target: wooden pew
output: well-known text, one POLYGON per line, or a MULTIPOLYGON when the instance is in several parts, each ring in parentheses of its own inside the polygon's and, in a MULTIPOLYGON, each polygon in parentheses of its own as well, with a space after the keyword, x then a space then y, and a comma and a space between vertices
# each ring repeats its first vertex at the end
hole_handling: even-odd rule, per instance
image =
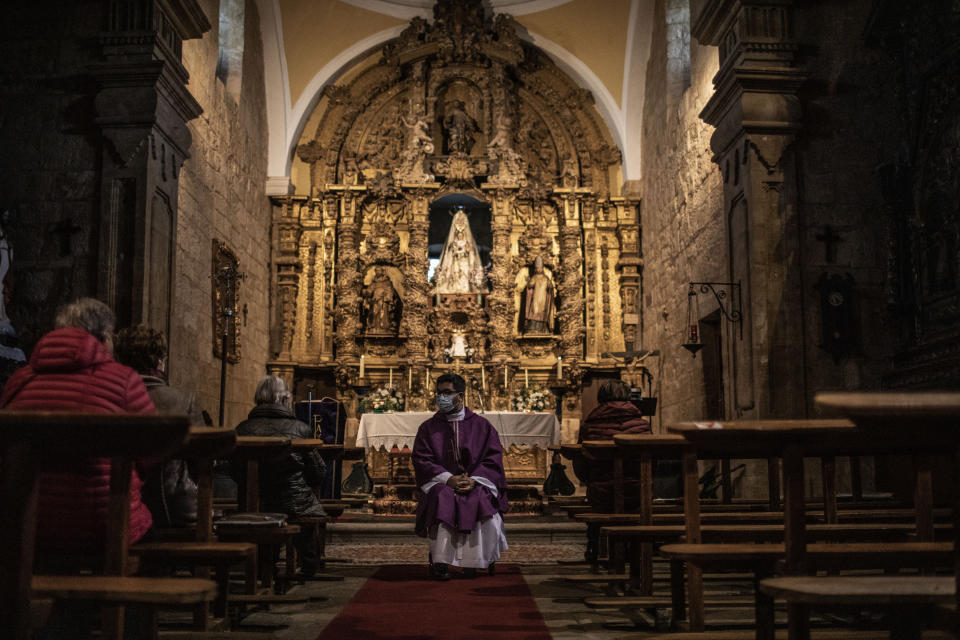
MULTIPOLYGON (((810 607, 839 606, 865 607, 869 606, 895 610, 901 613, 892 617, 891 637, 906 640, 920 638, 924 620, 942 604, 953 604, 951 631, 958 632, 955 612, 960 610, 960 540, 955 540, 953 548, 954 576, 950 578, 893 576, 865 579, 853 577, 789 577, 764 580, 758 590, 770 598, 784 598, 788 603, 790 640, 806 640, 809 636, 808 612, 810 607)), ((942 452, 953 457, 954 465, 960 463, 960 393, 823 393, 814 398, 819 406, 845 413, 870 440, 890 441, 902 439, 904 431, 923 448, 939 447, 942 452)), ((926 492, 932 485, 928 466, 922 464, 918 470, 917 489, 918 529, 930 525, 933 520, 918 513, 929 508, 926 492)), ((954 523, 960 521, 960 480, 954 478, 954 523)))
MULTIPOLYGON (((258 548, 258 577, 265 594, 256 594, 249 586, 247 595, 234 597, 234 601, 245 603, 272 603, 305 602, 305 598, 281 598, 272 594, 275 576, 274 549, 286 546, 300 530, 298 525, 286 524, 282 526, 221 526, 217 528, 217 538, 223 541, 255 543, 258 548)), ((245 468, 245 486, 240 488, 245 497, 244 505, 247 513, 260 513, 259 476, 259 462, 280 459, 291 452, 291 439, 275 437, 237 436, 233 459, 235 464, 242 464, 245 468)))
POLYGON ((143 632, 147 638, 156 638, 156 607, 176 605, 192 605, 213 599, 217 586, 209 580, 172 578, 134 578, 126 576, 129 532, 129 496, 133 459, 162 456, 176 449, 187 438, 188 422, 187 417, 116 414, 82 414, 59 412, 22 412, 0 411, 0 434, 2 482, 0 494, 0 540, 4 541, 0 555, 0 637, 26 640, 30 637, 29 608, 32 595, 104 605, 103 638, 123 637, 123 605, 142 604, 146 612, 143 632), (72 457, 112 457, 109 507, 105 538, 104 576, 33 576, 33 568, 38 484, 42 464, 64 454, 72 457))
MULTIPOLYGON (((215 460, 228 457, 236 447, 236 432, 231 429, 191 427, 188 441, 170 457, 191 461, 197 487, 197 521, 194 531, 194 542, 167 541, 140 543, 131 547, 131 553, 139 557, 145 565, 159 567, 181 565, 185 564, 193 568, 196 576, 205 578, 209 577, 208 567, 214 567, 219 594, 214 604, 214 615, 218 618, 226 618, 229 598, 229 568, 238 564, 244 564, 249 591, 256 579, 257 554, 255 544, 240 542, 220 542, 215 540, 213 530, 213 466, 215 460)), ((208 603, 200 603, 195 612, 195 627, 199 630, 207 630, 209 623, 208 603)))
MULTIPOLYGON (((686 423, 671 426, 668 430, 681 434, 691 442, 699 455, 707 456, 736 450, 738 457, 768 457, 779 452, 782 457, 785 489, 785 544, 783 550, 786 574, 801 575, 806 569, 807 548, 805 531, 807 515, 805 511, 803 484, 803 458, 854 453, 873 454, 894 451, 913 451, 926 454, 934 453, 936 446, 919 445, 904 435, 882 441, 868 438, 847 420, 784 421, 761 421, 686 423)), ((664 546, 660 551, 665 556, 688 561, 688 578, 689 614, 691 630, 703 630, 702 567, 734 564, 754 571, 761 578, 772 564, 762 562, 762 556, 777 552, 766 549, 755 549, 759 560, 750 557, 749 545, 735 545, 741 548, 725 550, 701 546, 699 500, 687 499, 686 544, 664 546)), ((773 638, 772 605, 766 596, 757 592, 757 638, 773 638)), ((866 544, 859 551, 873 556, 877 567, 893 566, 897 552, 890 544, 870 546, 866 544)), ((927 500, 917 510, 918 537, 924 541, 932 540, 932 510, 927 500)), ((688 454, 684 459, 685 485, 688 490, 697 484, 696 455, 688 454)), ((932 548, 927 552, 933 555, 933 562, 942 561, 941 548, 932 548)), ((913 556, 918 565, 924 564, 923 552, 918 548, 913 556)), ((697 495, 689 490, 687 495, 697 495)))
MULTIPOLYGON (((325 564, 326 525, 342 512, 346 506, 333 500, 325 503, 321 501, 327 514, 326 516, 297 516, 290 519, 292 524, 305 528, 312 528, 317 541, 318 561, 318 568, 323 568, 325 564)), ((320 452, 324 459, 334 459, 344 455, 344 446, 339 444, 327 444, 321 439, 294 439, 291 443, 292 451, 297 452, 306 452, 312 450, 320 452)), ((291 539, 286 545, 286 570, 288 579, 336 581, 343 581, 343 576, 321 575, 315 575, 308 578, 295 575, 296 559, 296 551, 291 539)))

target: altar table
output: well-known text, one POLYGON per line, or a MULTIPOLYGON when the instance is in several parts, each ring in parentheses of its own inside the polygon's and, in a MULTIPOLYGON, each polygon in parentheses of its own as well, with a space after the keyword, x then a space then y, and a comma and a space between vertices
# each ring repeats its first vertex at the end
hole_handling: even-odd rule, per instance
MULTIPOLYGON (((497 412, 491 411, 482 414, 496 429, 505 450, 514 445, 535 446, 545 450, 548 446, 561 444, 561 427, 556 415, 551 413, 497 412)), ((396 413, 364 413, 361 417, 355 445, 368 449, 378 449, 382 446, 388 450, 394 446, 413 448, 414 440, 419 426, 435 414, 432 412, 400 412, 396 413)))

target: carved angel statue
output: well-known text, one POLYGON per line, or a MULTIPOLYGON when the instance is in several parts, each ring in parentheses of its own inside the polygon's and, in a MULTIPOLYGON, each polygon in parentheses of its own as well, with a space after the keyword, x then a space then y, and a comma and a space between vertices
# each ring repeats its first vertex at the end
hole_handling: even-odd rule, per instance
POLYGON ((454 217, 447 240, 442 251, 435 278, 436 286, 435 291, 440 294, 461 293, 488 293, 484 281, 485 275, 477 247, 466 216, 462 211, 458 211, 454 217))
POLYGON ((424 155, 431 155, 434 151, 434 144, 429 132, 427 119, 425 115, 416 115, 409 119, 405 116, 401 116, 401 120, 403 124, 409 131, 408 138, 408 148, 422 150, 424 155))

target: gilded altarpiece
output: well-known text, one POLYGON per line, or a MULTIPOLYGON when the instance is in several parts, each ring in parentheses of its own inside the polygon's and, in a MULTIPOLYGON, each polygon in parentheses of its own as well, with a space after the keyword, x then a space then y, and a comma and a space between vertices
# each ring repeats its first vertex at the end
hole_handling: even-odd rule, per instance
MULTIPOLYGON (((297 184, 297 195, 274 198, 273 301, 276 326, 272 370, 296 378, 299 370, 329 371, 352 419, 357 417, 357 391, 392 382, 406 393, 407 410, 432 410, 430 380, 445 371, 456 371, 485 388, 486 409, 506 409, 513 391, 527 382, 550 387, 561 399, 566 441, 575 440, 582 380, 592 372, 615 373, 623 363, 606 354, 634 349, 642 320, 639 297, 641 270, 639 202, 619 196, 620 156, 587 90, 580 87, 537 48, 517 37, 517 23, 507 14, 486 15, 480 2, 440 1, 432 21, 414 18, 400 36, 341 77, 346 79, 326 87, 297 149, 296 161, 309 168, 310 186, 297 184), (477 277, 482 293, 440 294, 429 277, 431 216, 452 217, 430 205, 453 194, 489 206, 489 257, 477 277), (472 356, 445 358, 445 351, 460 340, 472 356)), ((506 466, 513 481, 541 482, 547 470, 545 451, 508 451, 506 466)), ((373 476, 385 476, 384 462, 374 455, 373 476)))

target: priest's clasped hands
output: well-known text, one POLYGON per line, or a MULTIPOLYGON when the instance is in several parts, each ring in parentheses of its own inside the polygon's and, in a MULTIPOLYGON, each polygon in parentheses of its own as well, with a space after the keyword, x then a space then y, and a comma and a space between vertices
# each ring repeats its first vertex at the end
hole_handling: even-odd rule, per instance
POLYGON ((453 475, 447 480, 446 484, 452 488, 456 493, 463 494, 469 493, 473 489, 477 482, 465 474, 453 475))

